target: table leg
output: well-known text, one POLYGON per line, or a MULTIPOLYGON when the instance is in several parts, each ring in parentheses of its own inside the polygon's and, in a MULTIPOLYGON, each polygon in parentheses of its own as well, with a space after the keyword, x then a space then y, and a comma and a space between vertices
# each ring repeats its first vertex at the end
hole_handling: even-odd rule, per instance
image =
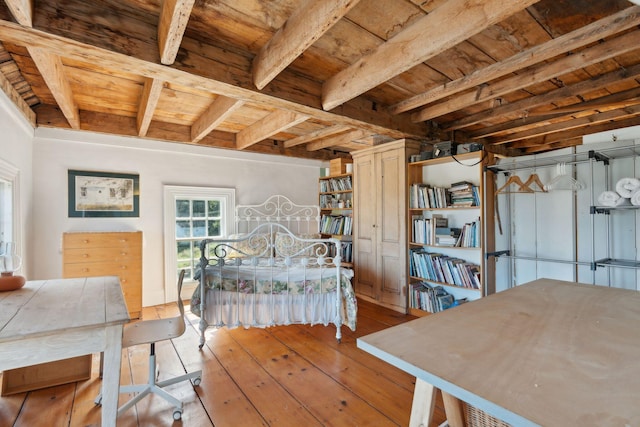
POLYGON ((410 418, 409 427, 428 427, 430 424, 434 410, 436 394, 437 389, 432 385, 423 380, 416 378, 411 413, 410 418))
POLYGON ((122 337, 123 327, 121 324, 106 327, 106 346, 104 350, 104 373, 102 383, 102 427, 115 427, 117 414, 118 405, 120 373, 121 369, 122 337))
POLYGON ((464 427, 465 425, 464 417, 463 413, 462 402, 455 397, 447 393, 442 392, 443 402, 444 404, 447 421, 450 427, 464 427))

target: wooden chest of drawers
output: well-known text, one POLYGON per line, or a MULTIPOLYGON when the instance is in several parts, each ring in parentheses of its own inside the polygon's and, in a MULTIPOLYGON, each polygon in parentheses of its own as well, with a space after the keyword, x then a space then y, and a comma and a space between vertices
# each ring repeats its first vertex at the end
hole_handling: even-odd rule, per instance
POLYGON ((142 306, 142 232, 87 232, 85 233, 63 233, 63 277, 67 278, 80 277, 114 275, 119 277, 131 319, 140 318, 142 306))

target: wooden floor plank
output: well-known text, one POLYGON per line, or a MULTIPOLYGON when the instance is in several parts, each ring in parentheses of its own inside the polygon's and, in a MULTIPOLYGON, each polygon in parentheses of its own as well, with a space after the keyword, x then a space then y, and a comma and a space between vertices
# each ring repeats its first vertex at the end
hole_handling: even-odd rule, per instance
POLYGON ((348 357, 336 349, 316 340, 300 328, 290 327, 277 327, 270 329, 270 333, 286 345, 334 380, 340 383, 395 423, 403 426, 409 424, 410 410, 402 401, 412 399, 413 392, 403 388, 391 380, 379 374, 374 370, 348 357))
MULTIPOLYGON (((187 382, 170 387, 171 392, 185 398, 182 425, 199 427, 317 425, 337 426, 366 425, 406 425, 410 409, 415 378, 355 347, 359 337, 414 318, 359 300, 358 328, 355 332, 343 327, 343 340, 339 345, 335 338, 335 327, 299 325, 264 329, 206 330, 207 342, 202 351, 198 349, 199 334, 197 328, 198 318, 188 313, 189 327, 182 337, 155 346, 162 379, 188 371, 203 369, 202 384, 194 388, 187 382)), ((100 407, 92 403, 102 384, 98 374, 99 357, 95 354, 91 380, 0 398, 0 426, 29 427, 69 426, 77 427, 100 426, 100 407)), ((171 405, 156 396, 144 400, 117 419, 119 427, 165 426, 173 424, 171 405)), ((121 381, 125 383, 147 381, 149 346, 145 345, 123 350, 121 381)), ((175 304, 144 308, 142 318, 147 319, 175 316, 178 312, 175 304)), ((436 427, 445 420, 441 397, 437 398, 435 418, 429 427, 436 427)), ((130 396, 122 393, 119 402, 124 403, 130 396)))

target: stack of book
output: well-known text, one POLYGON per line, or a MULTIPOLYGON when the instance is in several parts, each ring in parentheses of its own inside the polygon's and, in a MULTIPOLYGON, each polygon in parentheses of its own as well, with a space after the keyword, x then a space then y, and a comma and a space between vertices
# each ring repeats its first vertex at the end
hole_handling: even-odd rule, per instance
POLYGON ((457 304, 453 296, 447 292, 442 286, 432 285, 425 282, 411 283, 410 304, 411 308, 417 308, 431 313, 435 313, 451 307, 457 304))
POLYGON ((320 180, 320 192, 334 192, 347 191, 352 190, 352 181, 350 176, 345 177, 326 179, 320 180))
POLYGON ((320 223, 320 232, 324 234, 337 235, 352 235, 352 219, 350 216, 334 215, 322 215, 320 223))
MULTIPOLYGON (((353 245, 351 241, 341 241, 341 261, 345 263, 353 263, 353 250, 352 252, 353 245)), ((329 243, 329 256, 333 258, 336 254, 336 245, 332 243, 329 243)))
POLYGON ((480 218, 471 223, 466 223, 462 228, 459 236, 455 246, 462 247, 480 247, 480 218))
POLYGON ((479 206, 479 194, 478 187, 467 181, 460 181, 452 184, 448 190, 450 198, 451 207, 464 207, 479 206))
POLYGON ((432 187, 426 184, 421 184, 412 184, 410 190, 410 208, 415 209, 427 209, 444 208, 448 207, 449 201, 449 196, 448 189, 443 187, 432 187))
POLYGON ((410 275, 431 281, 443 283, 449 285, 473 289, 480 289, 481 282, 480 277, 480 266, 458 258, 452 257, 437 253, 430 253, 419 249, 411 251, 410 262, 410 275))

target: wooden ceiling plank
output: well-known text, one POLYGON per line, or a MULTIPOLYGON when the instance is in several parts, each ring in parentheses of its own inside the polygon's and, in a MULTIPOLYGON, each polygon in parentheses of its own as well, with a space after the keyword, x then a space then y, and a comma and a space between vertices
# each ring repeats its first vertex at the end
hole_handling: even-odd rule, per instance
POLYGON ((6 77, 3 72, 0 72, 0 87, 20 111, 31 125, 35 128, 36 126, 36 115, 35 113, 6 77))
POLYGON ((640 6, 634 6, 580 28, 576 30, 542 44, 480 69, 459 79, 444 84, 390 106, 388 111, 392 114, 398 114, 444 98, 451 95, 504 76, 554 57, 582 47, 640 24, 640 6))
POLYGON ((520 129, 542 124, 551 120, 566 116, 576 115, 576 113, 600 110, 609 110, 622 108, 640 103, 640 87, 636 87, 631 89, 587 101, 574 104, 561 108, 546 111, 530 116, 526 118, 486 127, 477 131, 467 132, 467 136, 471 138, 482 138, 503 132, 516 132, 520 129))
POLYGON ((191 142, 198 142, 216 128, 228 117, 245 103, 240 100, 223 96, 218 96, 211 104, 202 115, 198 117, 191 127, 191 142))
MULTIPOLYGON (((507 146, 515 148, 528 146, 549 144, 586 135, 628 127, 640 125, 640 116, 635 116, 630 118, 620 120, 605 122, 589 126, 584 126, 571 129, 534 137, 514 142, 507 146)), ((500 141, 495 144, 501 144, 500 141)))
POLYGON ((28 48, 29 53, 57 103, 70 125, 74 129, 80 129, 79 109, 74 99, 70 84, 64 73, 64 66, 59 56, 49 53, 43 49, 39 48, 28 48))
POLYGON ((345 132, 352 128, 342 125, 334 125, 329 127, 320 129, 312 132, 289 140, 284 142, 285 148, 288 148, 299 145, 304 144, 336 134, 345 132))
POLYGON ((427 131, 426 127, 416 127, 415 132, 402 130, 406 124, 391 120, 383 125, 357 118, 351 118, 352 113, 368 117, 376 112, 355 110, 350 104, 344 104, 341 108, 341 115, 266 94, 250 90, 210 78, 192 74, 174 67, 169 67, 132 56, 127 55, 30 28, 23 27, 14 23, 0 19, 0 40, 20 46, 30 46, 46 49, 50 52, 78 61, 98 64, 107 69, 126 70, 131 73, 150 78, 155 78, 168 82, 179 82, 183 86, 194 89, 240 99, 271 108, 285 109, 313 117, 320 121, 346 125, 355 128, 369 129, 372 134, 389 135, 396 139, 401 138, 419 138, 427 131))
POLYGON ((252 66, 253 82, 258 89, 262 89, 337 22, 358 3, 358 0, 305 0, 292 14, 286 22, 262 48, 253 60, 252 66))
POLYGON ((625 118, 632 116, 640 115, 640 106, 631 106, 621 109, 594 114, 583 117, 542 126, 519 132, 491 138, 485 138, 489 143, 500 144, 512 142, 524 139, 536 137, 562 131, 568 131, 577 128, 625 118))
POLYGON ((432 105, 412 114, 412 120, 417 122, 432 119, 446 114, 478 103, 487 101, 506 94, 580 69, 592 64, 638 49, 638 36, 635 31, 598 44, 574 54, 550 63, 545 63, 513 76, 499 81, 495 84, 480 88, 476 91, 466 92, 449 100, 432 105))
POLYGON ((236 149, 242 150, 280 132, 307 120, 308 116, 302 115, 291 111, 283 110, 278 110, 269 114, 257 122, 245 128, 236 134, 236 149))
POLYGON ((441 127, 446 131, 457 130, 469 126, 491 119, 506 115, 516 115, 520 116, 524 112, 542 105, 549 104, 565 99, 574 97, 585 93, 604 88, 613 83, 622 82, 640 77, 640 64, 624 68, 567 86, 543 94, 500 106, 474 114, 465 117, 455 121, 449 122, 441 127))
POLYGON ((315 151, 327 148, 345 145, 354 141, 365 137, 370 134, 365 131, 361 130, 355 130, 344 134, 342 134, 325 139, 324 140, 310 143, 306 146, 307 151, 315 151))
POLYGON ((21 25, 29 27, 33 27, 33 0, 4 0, 14 18, 21 25))
POLYGON ((159 99, 164 85, 164 81, 157 79, 151 79, 147 78, 145 80, 136 121, 138 134, 140 136, 144 136, 146 135, 159 99))
POLYGON ((537 0, 487 0, 480 2, 470 2, 466 0, 450 0, 437 8, 431 13, 417 20, 374 50, 371 54, 362 57, 354 63, 329 79, 324 83, 322 93, 322 105, 325 110, 330 110, 402 73, 436 55, 454 46, 488 27, 537 2, 537 0), (447 31, 443 31, 442 24, 455 21, 456 25, 447 25, 447 31))
POLYGON ((173 64, 182 41, 195 0, 163 0, 160 15, 158 27, 158 42, 161 63, 167 65, 173 64))
POLYGON ((577 146, 582 144, 582 137, 577 137, 557 142, 541 145, 535 145, 527 147, 521 147, 522 155, 539 153, 545 151, 557 150, 557 149, 577 146))

